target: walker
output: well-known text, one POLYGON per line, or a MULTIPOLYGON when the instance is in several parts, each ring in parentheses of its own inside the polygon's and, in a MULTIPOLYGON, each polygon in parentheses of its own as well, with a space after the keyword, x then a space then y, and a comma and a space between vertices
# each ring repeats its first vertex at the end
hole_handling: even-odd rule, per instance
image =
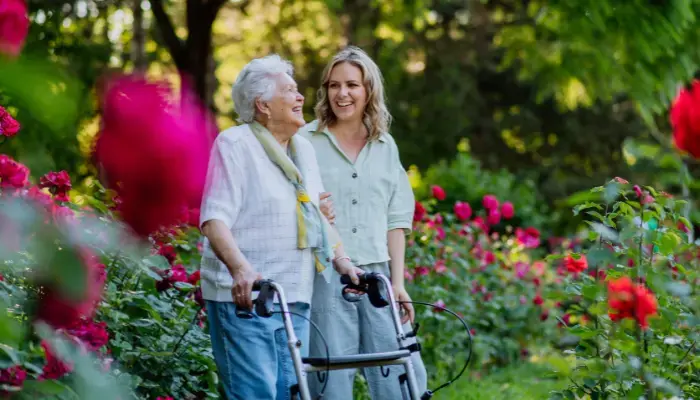
MULTIPOLYGON (((306 378, 308 373, 322 374, 324 383, 323 392, 328 381, 328 372, 333 370, 352 369, 378 366, 403 365, 405 373, 400 375, 399 379, 404 400, 426 400, 432 398, 434 392, 447 386, 459 378, 466 368, 471 357, 471 335, 465 322, 453 312, 444 308, 440 308, 460 319, 469 334, 469 355, 461 372, 453 379, 432 391, 428 390, 424 393, 420 394, 410 353, 420 352, 420 346, 417 342, 409 345, 407 339, 415 336, 419 327, 418 323, 412 332, 405 333, 402 326, 398 306, 391 288, 390 280, 384 275, 377 273, 365 273, 358 276, 360 280, 359 285, 354 285, 348 275, 341 276, 341 283, 346 285, 342 290, 343 297, 348 301, 360 301, 359 297, 347 293, 345 289, 353 289, 366 293, 372 305, 378 308, 389 306, 392 314, 399 350, 393 351, 343 356, 330 356, 326 345, 326 357, 302 357, 300 349, 302 344, 295 334, 292 323, 291 313, 288 308, 285 294, 281 286, 272 280, 259 280, 254 283, 253 290, 260 292, 254 302, 256 315, 267 318, 276 313, 281 313, 288 338, 288 346, 290 351, 298 382, 290 388, 292 399, 303 400, 312 400, 306 378), (280 311, 273 311, 275 293, 278 298, 280 311)), ((236 315, 242 318, 253 318, 252 312, 238 309, 236 315)), ((418 304, 434 306, 430 303, 412 302, 418 304)), ((318 330, 315 324, 309 320, 312 326, 318 330)), ((321 338, 326 342, 321 333, 321 338)))

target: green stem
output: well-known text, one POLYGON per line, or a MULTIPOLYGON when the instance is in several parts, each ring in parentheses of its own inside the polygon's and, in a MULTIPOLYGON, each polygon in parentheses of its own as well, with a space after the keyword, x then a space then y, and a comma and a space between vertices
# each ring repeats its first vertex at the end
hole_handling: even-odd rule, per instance
MULTIPOLYGON (((683 215, 690 223, 691 203, 690 192, 688 183, 692 178, 690 174, 688 166, 686 161, 682 161, 681 174, 681 183, 682 197, 686 202, 683 212, 683 215)), ((693 244, 694 238, 694 234, 692 224, 687 234, 688 236, 688 242, 693 244)))

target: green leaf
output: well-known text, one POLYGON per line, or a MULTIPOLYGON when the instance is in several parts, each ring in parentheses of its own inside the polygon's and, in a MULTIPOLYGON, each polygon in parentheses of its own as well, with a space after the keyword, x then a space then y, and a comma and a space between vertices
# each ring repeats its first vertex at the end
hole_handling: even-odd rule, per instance
POLYGON ((21 102, 32 106, 24 109, 32 113, 32 117, 42 122, 45 127, 63 135, 68 128, 78 120, 79 106, 78 102, 84 89, 82 84, 59 65, 42 59, 23 56, 15 61, 7 61, 0 58, 0 87, 21 102))
POLYGON ((585 202, 584 204, 576 205, 573 209, 573 213, 575 216, 580 214, 579 213, 582 211, 586 210, 590 208, 595 208, 599 210, 602 210, 602 206, 596 203, 590 202, 585 202))
POLYGON ((673 254, 680 245, 682 240, 681 237, 672 231, 665 231, 661 237, 660 241, 657 243, 659 247, 659 252, 664 255, 669 255, 673 254))
POLYGON ((608 204, 612 203, 619 195, 619 184, 618 184, 614 181, 612 181, 605 186, 605 188, 603 196, 603 200, 608 204))
POLYGON ((567 377, 571 375, 571 367, 569 362, 566 358, 559 356, 555 355, 547 358, 547 362, 559 375, 567 377))
POLYGON ((5 354, 0 355, 0 369, 11 367, 11 366, 20 364, 20 359, 15 349, 3 343, 0 343, 0 352, 5 354))
POLYGON ((672 295, 680 297, 686 297, 690 295, 692 291, 690 287, 687 283, 677 282, 671 282, 667 284, 667 289, 672 295))
POLYGON ((60 381, 56 380, 45 380, 41 381, 37 380, 26 380, 22 389, 33 394, 39 394, 49 396, 55 396, 59 395, 66 396, 70 399, 78 399, 77 394, 69 387, 60 381))

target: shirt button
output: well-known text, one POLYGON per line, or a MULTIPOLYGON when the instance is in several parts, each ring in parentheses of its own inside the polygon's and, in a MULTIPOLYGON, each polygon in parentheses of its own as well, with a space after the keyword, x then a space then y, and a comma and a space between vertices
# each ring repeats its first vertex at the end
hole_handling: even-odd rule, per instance
POLYGON ((357 228, 352 228, 352 233, 356 233, 357 232, 357 228))
POLYGON ((357 199, 353 199, 352 202, 353 205, 358 203, 357 199))
POLYGON ((352 174, 352 178, 357 178, 358 174, 356 172, 352 174))

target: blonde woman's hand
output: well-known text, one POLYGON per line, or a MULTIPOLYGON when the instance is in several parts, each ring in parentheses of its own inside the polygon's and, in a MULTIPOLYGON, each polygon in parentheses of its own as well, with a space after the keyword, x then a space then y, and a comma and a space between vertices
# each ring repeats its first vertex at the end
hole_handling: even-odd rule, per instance
POLYGON ((333 203, 331 199, 331 193, 327 192, 320 193, 320 209, 329 222, 330 224, 334 224, 335 220, 335 213, 333 203))

